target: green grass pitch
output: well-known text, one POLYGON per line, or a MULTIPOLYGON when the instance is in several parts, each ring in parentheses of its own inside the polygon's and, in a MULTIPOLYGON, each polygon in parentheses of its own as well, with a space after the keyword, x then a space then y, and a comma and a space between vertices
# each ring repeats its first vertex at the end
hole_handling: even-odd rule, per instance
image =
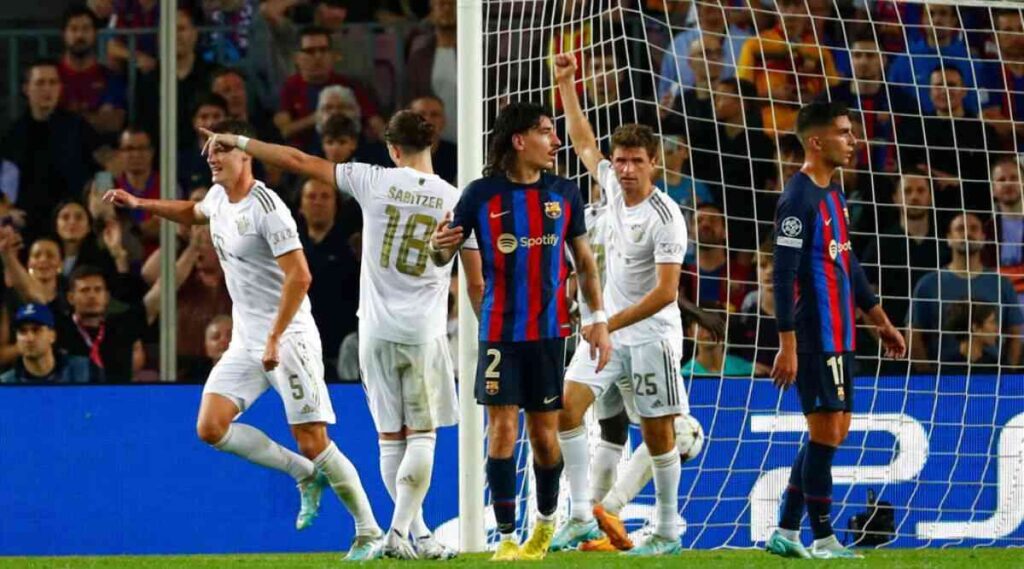
MULTIPOLYGON (((641 560, 610 554, 572 552, 552 554, 541 562, 502 563, 533 568, 550 567, 586 567, 590 569, 641 567, 692 567, 697 562, 701 569, 716 568, 748 568, 805 567, 819 565, 854 567, 895 567, 901 569, 977 568, 1024 568, 1024 549, 987 549, 868 550, 864 552, 864 560, 822 561, 785 560, 754 550, 687 551, 680 556, 641 560)), ((0 557, 0 568, 50 569, 111 568, 153 569, 175 568, 246 569, 252 568, 295 569, 336 569, 343 566, 340 554, 323 553, 319 554, 256 554, 234 555, 69 557, 0 557)), ((445 567, 455 569, 463 567, 492 566, 487 555, 465 555, 447 562, 376 561, 357 565, 370 568, 401 567, 408 569, 431 567, 445 567)))

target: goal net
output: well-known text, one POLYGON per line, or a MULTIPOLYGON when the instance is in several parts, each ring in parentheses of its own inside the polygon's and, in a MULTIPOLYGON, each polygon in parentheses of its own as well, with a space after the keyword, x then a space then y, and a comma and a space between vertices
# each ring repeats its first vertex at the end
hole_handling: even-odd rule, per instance
MULTIPOLYGON (((550 104, 561 134, 565 125, 551 73, 554 54, 571 52, 578 60, 577 88, 585 111, 605 151, 614 128, 629 121, 650 124, 662 138, 658 186, 680 205, 689 223, 690 245, 679 294, 727 317, 726 341, 716 343, 699 327, 687 326, 684 379, 693 413, 707 435, 702 454, 684 464, 679 503, 686 548, 761 546, 773 529, 791 463, 807 434, 796 395, 777 391, 767 376, 777 349, 771 281, 774 216, 778 195, 804 158, 792 131, 799 105, 823 98, 847 103, 859 145, 853 162, 835 177, 847 196, 851 243, 834 245, 856 252, 891 319, 907 337, 911 357, 901 362, 885 360, 871 329, 859 321, 856 330, 855 410, 850 436, 835 457, 833 523, 842 542, 903 547, 1024 546, 1024 376, 1020 375, 1024 287, 1024 215, 1017 150, 1024 142, 1024 25, 1019 4, 995 1, 926 2, 870 0, 482 0, 482 65, 459 73, 484 81, 480 100, 459 102, 482 107, 481 142, 502 105, 520 99, 550 104)), ((516 452, 520 483, 519 520, 526 531, 535 513, 529 444, 523 436, 516 452)), ((655 516, 650 484, 621 512, 630 530, 639 531, 655 516)), ((586 197, 592 185, 563 133, 557 173, 577 180, 586 197)), ((462 508, 463 523, 486 523, 488 541, 496 540, 486 487, 479 487, 488 508, 462 508)), ((462 459, 463 472, 482 469, 483 455, 462 459)), ((635 428, 623 459, 640 441, 635 428)))

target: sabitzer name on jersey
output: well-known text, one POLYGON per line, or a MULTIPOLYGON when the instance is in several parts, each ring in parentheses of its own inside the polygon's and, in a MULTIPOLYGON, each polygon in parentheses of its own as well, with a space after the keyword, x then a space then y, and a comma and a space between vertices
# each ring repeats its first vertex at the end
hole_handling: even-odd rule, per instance
POLYGON ((444 201, 442 197, 417 193, 397 188, 392 186, 388 191, 388 198, 398 203, 418 206, 420 207, 436 209, 444 209, 444 201))

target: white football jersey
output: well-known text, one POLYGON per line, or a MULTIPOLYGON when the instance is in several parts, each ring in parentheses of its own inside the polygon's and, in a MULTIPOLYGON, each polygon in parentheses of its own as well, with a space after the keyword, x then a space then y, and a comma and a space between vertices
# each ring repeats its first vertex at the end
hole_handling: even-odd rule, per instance
MULTIPOLYGON (((277 257, 302 248, 294 219, 282 200, 258 180, 244 199, 231 204, 224 188, 218 184, 211 187, 203 201, 198 204, 201 212, 209 218, 212 240, 225 275, 226 284, 232 301, 233 326, 231 344, 238 342, 246 349, 262 351, 278 311, 285 274, 277 262, 277 257)), ((319 334, 311 312, 311 306, 307 295, 286 329, 286 333, 299 332, 319 334)))
MULTIPOLYGON (((657 286, 657 264, 682 264, 687 246, 686 228, 680 208, 663 192, 656 188, 646 201, 631 207, 626 207, 622 190, 609 160, 603 160, 599 165, 599 182, 608 200, 608 211, 605 216, 606 244, 606 269, 607 281, 604 287, 605 310, 610 316, 634 304, 657 286)), ((613 333, 612 343, 619 346, 632 346, 668 339, 681 345, 683 333, 680 310, 674 302, 650 317, 613 333)))
POLYGON ((584 211, 584 218, 590 244, 597 264, 600 281, 603 286, 606 281, 606 267, 607 215, 608 207, 605 202, 587 204, 584 211))
POLYGON ((345 163, 336 165, 335 180, 338 188, 356 199, 362 208, 363 220, 359 311, 360 333, 403 344, 421 344, 446 334, 451 265, 439 267, 430 261, 427 248, 431 236, 446 213, 453 210, 459 198, 458 190, 436 175, 423 173, 411 168, 387 168, 357 163, 345 163))

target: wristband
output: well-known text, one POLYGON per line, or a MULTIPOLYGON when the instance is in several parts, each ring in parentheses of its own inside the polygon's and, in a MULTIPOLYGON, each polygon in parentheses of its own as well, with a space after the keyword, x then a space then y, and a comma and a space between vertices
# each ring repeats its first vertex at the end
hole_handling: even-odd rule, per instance
POLYGON ((244 152, 246 151, 247 144, 249 143, 250 139, 249 137, 242 135, 238 135, 236 144, 237 148, 238 148, 244 152))
POLYGON ((591 320, 593 324, 607 324, 608 318, 604 310, 593 311, 591 320))

